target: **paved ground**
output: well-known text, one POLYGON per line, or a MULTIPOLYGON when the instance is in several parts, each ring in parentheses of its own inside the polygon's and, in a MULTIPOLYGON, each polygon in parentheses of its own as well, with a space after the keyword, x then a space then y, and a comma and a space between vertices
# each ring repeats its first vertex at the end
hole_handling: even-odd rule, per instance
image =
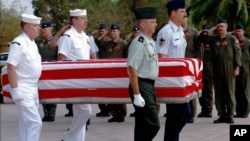
MULTIPOLYGON (((127 116, 125 123, 108 123, 107 121, 110 117, 104 118, 98 118, 94 115, 99 111, 97 104, 92 104, 93 110, 93 115, 91 118, 91 124, 87 131, 86 137, 86 141, 132 141, 133 139, 134 118, 127 116)), ((195 123, 186 125, 180 135, 180 141, 229 141, 229 124, 213 124, 213 120, 217 118, 215 109, 212 118, 195 118, 195 123)), ((14 104, 0 104, 0 122, 0 141, 17 141, 18 131, 18 119, 17 110, 14 104)), ((71 119, 70 117, 64 117, 64 115, 67 111, 66 112, 65 104, 59 104, 56 113, 56 118, 55 122, 48 123, 44 123, 41 135, 41 141, 60 141, 62 133, 67 129, 70 123, 71 119)), ((163 141, 165 118, 162 116, 165 112, 165 105, 161 103, 161 109, 159 115, 160 120, 161 124, 161 128, 157 135, 153 141, 163 141)), ((235 119, 235 124, 250 124, 250 118, 240 119, 240 118, 235 119)), ((128 111, 128 115, 134 111, 131 104, 127 104, 128 111)), ((42 107, 39 108, 42 117, 43 116, 42 107)))

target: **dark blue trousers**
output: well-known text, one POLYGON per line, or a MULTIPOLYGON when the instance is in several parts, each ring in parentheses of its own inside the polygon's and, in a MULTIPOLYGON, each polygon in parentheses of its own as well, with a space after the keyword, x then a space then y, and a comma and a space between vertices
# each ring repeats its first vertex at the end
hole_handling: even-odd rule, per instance
POLYGON ((165 124, 165 130, 164 137, 164 141, 179 141, 179 134, 185 125, 191 117, 191 110, 190 105, 189 103, 186 103, 182 104, 167 104, 167 118, 165 124))

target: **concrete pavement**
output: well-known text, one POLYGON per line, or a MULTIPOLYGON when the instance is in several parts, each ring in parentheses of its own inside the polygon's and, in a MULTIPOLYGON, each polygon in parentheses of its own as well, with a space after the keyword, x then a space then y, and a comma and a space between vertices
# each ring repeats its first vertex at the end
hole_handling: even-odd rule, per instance
MULTIPOLYGON (((97 104, 92 104, 93 112, 91 119, 91 124, 88 128, 86 135, 86 141, 133 141, 134 118, 129 116, 130 113, 134 111, 134 110, 131 104, 127 104, 128 113, 124 123, 108 123, 107 121, 110 117, 101 118, 94 115, 99 111, 97 104)), ((191 124, 187 124, 184 128, 180 135, 180 141, 229 141, 229 133, 230 125, 225 123, 219 124, 213 124, 213 120, 217 118, 216 114, 218 113, 214 109, 212 118, 195 118, 195 122, 191 124)), ((18 137, 18 118, 17 109, 14 104, 0 104, 0 141, 17 141, 18 137)), ((68 128, 71 121, 71 117, 64 117, 64 115, 67 111, 66 112, 65 104, 58 104, 56 114, 56 118, 54 122, 44 122, 43 125, 40 141, 60 141, 63 132, 68 128)), ((157 135, 153 141, 163 141, 164 134, 165 120, 163 116, 166 110, 164 104, 161 104, 161 107, 159 115, 161 126, 161 128, 157 135)), ((235 124, 250 124, 250 117, 246 118, 235 118, 235 124)), ((39 109, 42 117, 43 117, 42 105, 39 109)), ((198 113, 200 112, 200 108, 198 108, 198 113)))

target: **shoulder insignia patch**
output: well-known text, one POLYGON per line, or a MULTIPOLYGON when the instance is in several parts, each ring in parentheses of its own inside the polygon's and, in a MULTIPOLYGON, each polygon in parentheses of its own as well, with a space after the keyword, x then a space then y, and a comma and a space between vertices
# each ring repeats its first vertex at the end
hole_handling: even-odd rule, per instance
POLYGON ((63 34, 62 36, 66 36, 70 37, 71 36, 67 34, 63 34))
POLYGON ((138 41, 143 43, 144 41, 144 37, 140 36, 138 39, 138 41))
POLYGON ((159 44, 159 46, 163 46, 165 44, 165 40, 162 38, 158 41, 160 41, 159 44))
POLYGON ((19 46, 22 45, 18 42, 13 42, 10 44, 18 44, 19 46))

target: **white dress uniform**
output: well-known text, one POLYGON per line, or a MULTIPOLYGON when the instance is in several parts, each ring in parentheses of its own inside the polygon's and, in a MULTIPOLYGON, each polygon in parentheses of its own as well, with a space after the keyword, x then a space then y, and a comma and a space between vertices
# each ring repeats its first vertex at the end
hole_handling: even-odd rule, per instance
MULTIPOLYGON (((90 59, 90 55, 92 50, 93 50, 91 45, 90 44, 89 38, 84 32, 80 33, 79 34, 73 26, 63 34, 65 35, 61 37, 58 42, 58 53, 65 55, 67 60, 85 60, 90 59)), ((92 112, 92 108, 90 104, 73 104, 73 113, 74 115, 70 126, 68 131, 63 134, 63 140, 66 141, 84 141, 85 137, 86 128, 86 124, 87 120, 91 117, 92 112)))
POLYGON ((170 20, 168 24, 167 24, 161 29, 157 35, 156 48, 157 46, 157 52, 163 54, 167 56, 167 58, 183 58, 185 57, 185 53, 186 45, 187 45, 182 26, 178 27, 170 20))
POLYGON ((11 65, 15 66, 16 70, 17 77, 18 89, 19 93, 21 94, 22 100, 14 100, 14 101, 18 108, 20 117, 19 122, 19 141, 39 141, 41 129, 42 129, 42 124, 40 115, 38 109, 39 105, 38 88, 37 86, 39 78, 40 77, 42 68, 41 63, 41 57, 39 54, 37 46, 35 42, 30 40, 30 38, 24 33, 21 34, 12 41, 10 48, 9 55, 7 61, 11 65))

